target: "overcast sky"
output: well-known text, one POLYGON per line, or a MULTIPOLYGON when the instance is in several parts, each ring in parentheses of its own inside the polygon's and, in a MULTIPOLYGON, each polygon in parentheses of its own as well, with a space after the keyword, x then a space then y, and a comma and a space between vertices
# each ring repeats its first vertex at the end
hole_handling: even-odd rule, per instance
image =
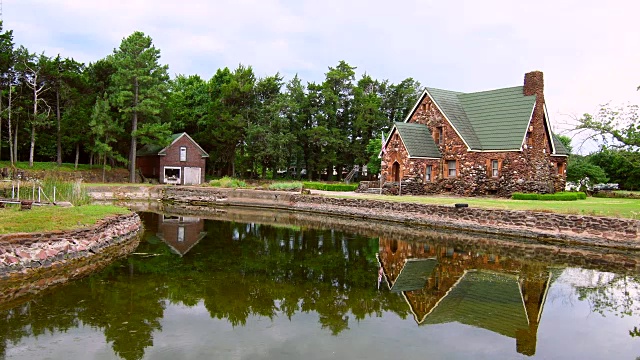
POLYGON ((546 100, 554 130, 562 133, 572 117, 597 110, 600 104, 610 102, 615 104, 640 103, 640 92, 635 91, 640 82, 640 28, 637 24, 640 2, 607 0, 464 1, 346 0, 181 0, 2 0, 4 28, 14 30, 14 41, 34 52, 73 58, 88 63, 110 54, 126 36, 138 29, 151 36, 171 74, 198 74, 207 79, 220 67, 236 68, 239 63, 252 66, 259 77, 280 72, 288 80, 297 72, 304 81, 322 81, 327 68, 343 60, 358 68, 358 76, 365 72, 376 78, 398 82, 410 76, 425 86, 468 92, 521 85, 524 73, 533 70, 544 71, 546 100))

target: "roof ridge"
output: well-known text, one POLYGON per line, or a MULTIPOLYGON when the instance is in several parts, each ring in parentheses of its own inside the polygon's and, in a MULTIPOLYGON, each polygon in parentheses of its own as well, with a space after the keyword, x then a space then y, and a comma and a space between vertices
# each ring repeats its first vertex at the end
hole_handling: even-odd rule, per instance
POLYGON ((469 95, 483 93, 493 92, 503 90, 510 90, 518 88, 522 89, 524 87, 521 85, 519 86, 514 86, 498 88, 493 89, 485 90, 470 92, 462 92, 461 94, 465 95, 469 95))

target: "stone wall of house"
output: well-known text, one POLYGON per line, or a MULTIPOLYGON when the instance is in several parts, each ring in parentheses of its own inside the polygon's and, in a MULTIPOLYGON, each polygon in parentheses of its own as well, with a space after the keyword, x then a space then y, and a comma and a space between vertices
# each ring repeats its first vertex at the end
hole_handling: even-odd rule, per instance
POLYGON ((136 237, 142 230, 142 224, 138 214, 132 213, 130 214, 110 217, 99 221, 96 225, 84 229, 65 231, 56 231, 44 233, 20 233, 0 235, 0 278, 6 278, 15 273, 23 275, 38 271, 43 268, 58 267, 82 259, 89 259, 100 253, 108 247, 127 242, 136 237))
POLYGON ((532 72, 525 75, 524 93, 528 95, 536 95, 537 99, 530 126, 522 151, 500 152, 479 152, 467 151, 467 146, 432 100, 427 95, 418 106, 409 121, 426 125, 432 134, 436 134, 438 127, 442 129, 442 137, 437 144, 443 160, 407 159, 407 153, 399 137, 393 137, 387 145, 387 153, 382 157, 381 171, 386 181, 395 181, 392 173, 393 163, 397 161, 400 165, 403 180, 409 180, 424 184, 425 193, 433 194, 442 193, 450 193, 454 195, 468 196, 494 194, 500 196, 509 196, 514 192, 550 193, 563 190, 566 182, 566 157, 551 156, 552 149, 547 134, 548 130, 545 123, 543 80, 541 72, 532 72), (499 174, 495 178, 491 171, 491 160, 499 161, 499 174), (448 161, 455 161, 456 176, 449 178, 448 161), (427 165, 432 165, 432 182, 426 181, 424 174, 427 165), (559 163, 563 170, 560 174, 558 170, 559 163))

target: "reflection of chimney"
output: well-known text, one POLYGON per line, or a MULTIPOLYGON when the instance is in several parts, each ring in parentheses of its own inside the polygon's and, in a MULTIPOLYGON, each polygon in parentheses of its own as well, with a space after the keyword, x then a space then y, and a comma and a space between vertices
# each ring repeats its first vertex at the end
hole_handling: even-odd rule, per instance
POLYGON ((521 329, 516 331, 516 351, 521 354, 528 356, 534 356, 536 351, 537 338, 537 334, 538 324, 531 324, 528 330, 521 329))
POLYGON ((526 96, 537 95, 538 99, 539 98, 543 97, 544 90, 544 86, 543 73, 540 71, 531 71, 533 72, 526 73, 524 79, 524 83, 523 94, 526 96))

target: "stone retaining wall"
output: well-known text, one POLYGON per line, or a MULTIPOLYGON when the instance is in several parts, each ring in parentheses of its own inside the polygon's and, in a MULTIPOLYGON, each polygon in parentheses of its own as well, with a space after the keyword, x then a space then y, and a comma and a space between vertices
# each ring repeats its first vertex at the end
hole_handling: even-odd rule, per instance
POLYGON ((640 221, 629 219, 524 211, 482 209, 469 207, 463 208, 447 206, 380 201, 361 199, 345 199, 328 197, 295 195, 292 199, 292 207, 303 210, 337 213, 344 215, 365 217, 474 231, 548 240, 556 240, 566 243, 578 243, 601 246, 640 249, 640 221))
POLYGON ((166 214, 185 216, 194 216, 203 218, 244 223, 256 223, 280 226, 290 225, 308 229, 325 229, 329 227, 338 231, 389 240, 399 240, 408 242, 450 247, 476 253, 488 253, 514 259, 539 261, 551 264, 575 266, 606 271, 616 270, 623 271, 640 269, 640 254, 623 250, 590 246, 560 246, 531 239, 504 237, 499 234, 492 234, 469 232, 431 227, 406 225, 402 223, 333 215, 319 216, 313 213, 304 211, 280 210, 240 207, 226 207, 214 206, 210 207, 166 204, 160 211, 166 214))
POLYGON ((104 249, 110 246, 128 241, 137 236, 142 230, 142 224, 138 214, 132 213, 127 215, 115 216, 101 220, 95 225, 89 228, 76 230, 41 233, 21 233, 0 235, 0 279, 7 278, 12 274, 26 274, 44 268, 59 266, 77 259, 89 258, 99 253, 104 249))

